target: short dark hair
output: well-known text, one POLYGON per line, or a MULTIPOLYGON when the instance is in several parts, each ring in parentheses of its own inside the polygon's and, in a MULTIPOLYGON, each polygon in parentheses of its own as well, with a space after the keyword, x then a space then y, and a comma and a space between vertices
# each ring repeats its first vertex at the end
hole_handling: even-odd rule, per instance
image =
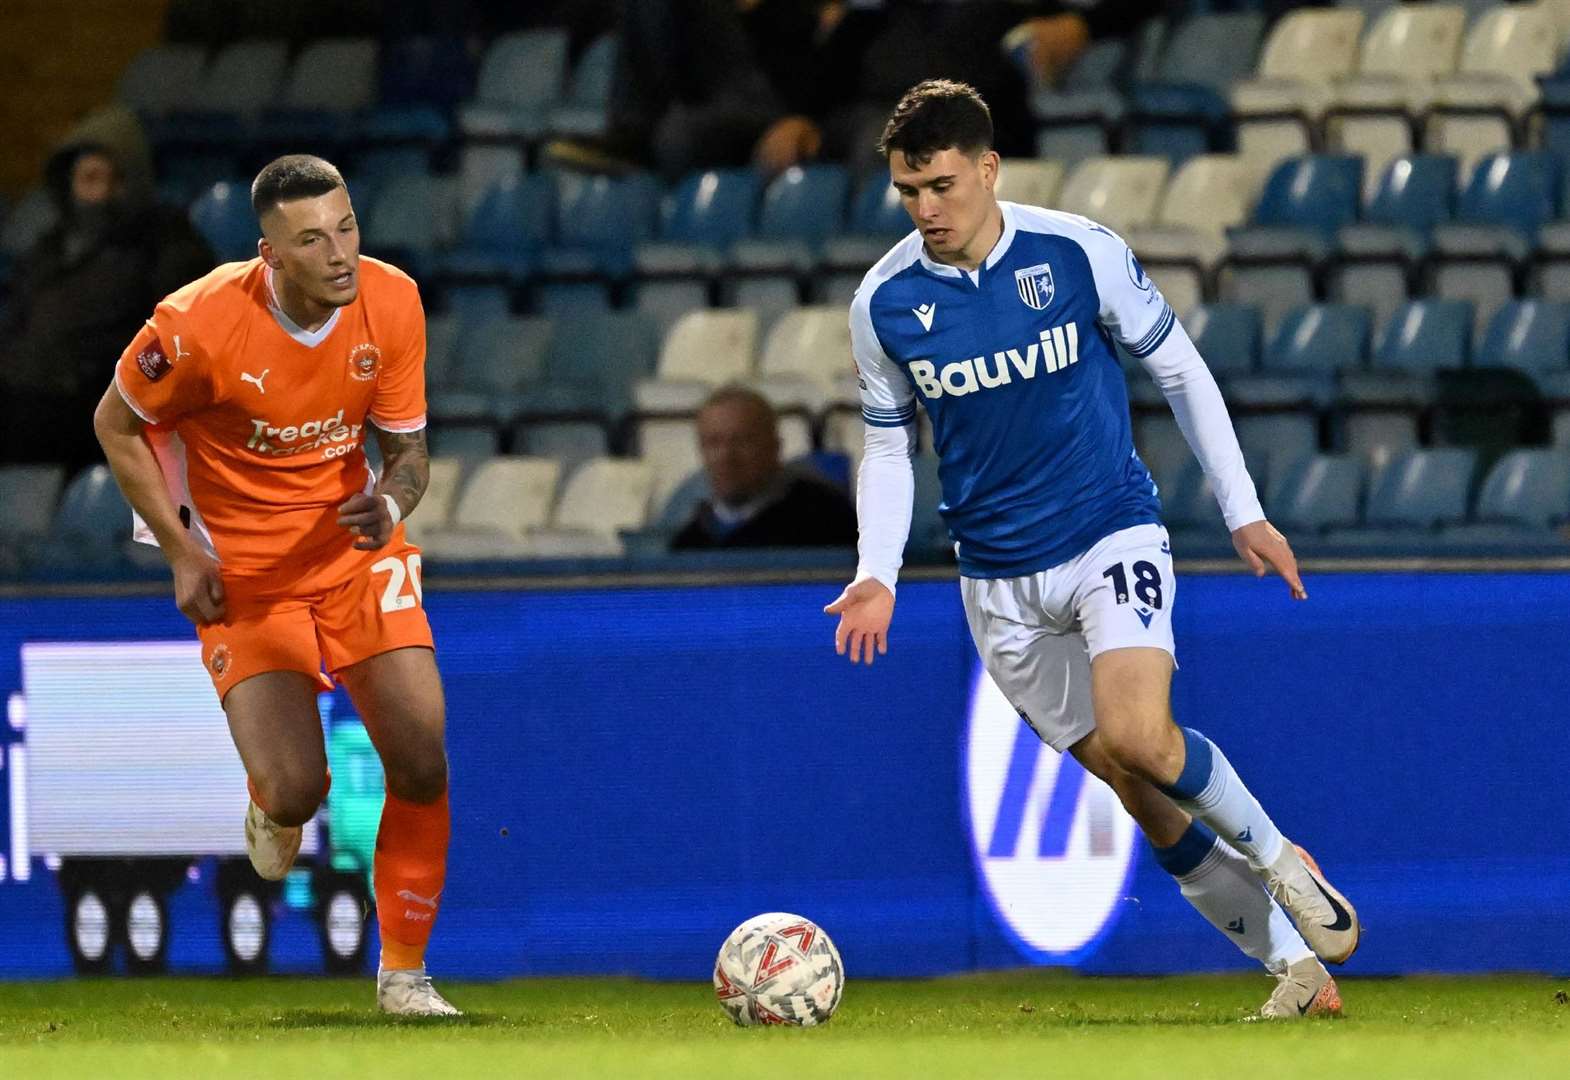
POLYGON ((943 79, 931 79, 919 83, 906 92, 890 115, 878 144, 879 153, 887 158, 896 150, 902 152, 909 163, 924 163, 943 150, 955 148, 972 155, 993 148, 993 125, 989 108, 974 87, 961 82, 943 79))
POLYGON ((256 215, 259 219, 282 202, 324 195, 339 188, 347 188, 340 171, 325 159, 311 155, 295 154, 280 157, 267 164, 256 176, 251 189, 251 204, 256 215))

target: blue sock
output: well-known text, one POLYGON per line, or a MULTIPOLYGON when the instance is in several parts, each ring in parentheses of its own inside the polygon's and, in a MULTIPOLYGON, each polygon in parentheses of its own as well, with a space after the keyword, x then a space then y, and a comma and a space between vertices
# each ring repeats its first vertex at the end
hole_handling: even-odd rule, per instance
POLYGON ((1183 769, 1175 782, 1161 789, 1188 812, 1215 831, 1227 844, 1245 856, 1257 868, 1269 866, 1280 854, 1284 840, 1280 832, 1242 781, 1219 748, 1195 729, 1182 728, 1186 754, 1183 769))

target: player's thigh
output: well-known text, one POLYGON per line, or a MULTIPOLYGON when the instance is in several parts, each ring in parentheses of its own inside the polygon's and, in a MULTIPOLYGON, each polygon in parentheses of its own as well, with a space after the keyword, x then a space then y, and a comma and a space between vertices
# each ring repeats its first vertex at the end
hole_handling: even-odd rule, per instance
POLYGON ((283 824, 299 824, 313 815, 326 791, 327 759, 316 697, 321 688, 317 680, 298 671, 274 670, 251 676, 233 687, 224 697, 223 705, 236 748, 266 811, 283 824))
POLYGON ((1103 745, 1120 767, 1164 785, 1175 781, 1183 764, 1183 740, 1171 718, 1170 687, 1174 665, 1170 653, 1153 647, 1123 647, 1102 652, 1091 661, 1091 691, 1097 727, 1103 745))
POLYGON ((1015 597, 1000 598, 1000 592, 1011 587, 1006 581, 963 578, 962 595, 970 630, 984 666, 1007 700, 1047 744, 1062 753, 1094 729, 1090 672, 1084 639, 1075 632, 1057 632, 1044 625, 1030 625, 1013 619, 1015 597))
POLYGON ((371 656, 336 672, 347 690, 383 762, 389 790, 398 797, 417 802, 433 802, 446 790, 447 775, 444 745, 445 701, 432 648, 416 646, 399 648, 371 656))

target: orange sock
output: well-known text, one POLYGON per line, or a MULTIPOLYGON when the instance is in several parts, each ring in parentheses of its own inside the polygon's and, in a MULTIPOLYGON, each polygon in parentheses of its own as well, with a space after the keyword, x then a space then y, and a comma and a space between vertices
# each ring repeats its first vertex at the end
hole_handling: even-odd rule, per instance
POLYGON ((386 794, 375 850, 374 877, 377 910, 382 944, 381 967, 388 970, 418 968, 423 964, 424 953, 432 931, 445 878, 445 865, 450 829, 450 808, 446 792, 434 803, 421 805, 386 794))

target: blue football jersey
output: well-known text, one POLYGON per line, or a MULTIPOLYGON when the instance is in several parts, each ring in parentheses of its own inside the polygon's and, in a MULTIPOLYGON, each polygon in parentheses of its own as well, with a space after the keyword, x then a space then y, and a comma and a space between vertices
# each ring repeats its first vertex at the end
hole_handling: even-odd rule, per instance
POLYGON ((1126 384, 1114 347, 1114 338, 1137 358, 1158 349, 1174 326, 1174 313, 1121 238, 1094 222, 1076 215, 1002 202, 1003 233, 979 271, 966 271, 930 260, 918 231, 907 236, 868 272, 851 305, 851 333, 866 423, 883 426, 912 425, 918 400, 930 415, 942 489, 941 513, 957 548, 961 572, 972 577, 1019 577, 1063 563, 1120 529, 1161 519, 1155 484, 1133 447, 1126 384))

